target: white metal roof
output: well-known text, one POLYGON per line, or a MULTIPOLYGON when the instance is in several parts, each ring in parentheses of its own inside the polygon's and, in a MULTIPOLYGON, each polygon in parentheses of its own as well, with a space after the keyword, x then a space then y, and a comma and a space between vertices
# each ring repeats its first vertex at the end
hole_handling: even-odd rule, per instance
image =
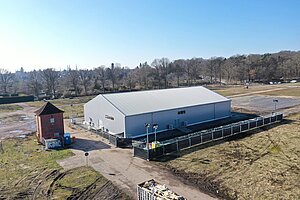
POLYGON ((196 87, 176 88, 170 89, 150 90, 146 91, 130 92, 122 93, 102 94, 102 96, 112 104, 126 116, 159 111, 193 106, 206 104, 227 101, 231 101, 225 97, 218 94, 206 88, 201 86, 196 87))

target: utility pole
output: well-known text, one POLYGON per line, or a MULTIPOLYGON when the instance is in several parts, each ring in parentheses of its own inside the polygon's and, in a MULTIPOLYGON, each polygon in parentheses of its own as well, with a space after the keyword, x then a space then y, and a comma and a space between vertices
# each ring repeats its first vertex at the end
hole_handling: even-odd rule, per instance
POLYGON ((147 123, 145 125, 147 136, 147 143, 146 141, 147 150, 149 150, 149 133, 148 128, 149 130, 150 125, 151 124, 147 123))
POLYGON ((158 124, 153 124, 153 127, 155 131, 155 143, 157 140, 157 134, 158 124))
POLYGON ((273 99, 274 105, 274 112, 276 112, 276 104, 278 103, 278 99, 273 99))

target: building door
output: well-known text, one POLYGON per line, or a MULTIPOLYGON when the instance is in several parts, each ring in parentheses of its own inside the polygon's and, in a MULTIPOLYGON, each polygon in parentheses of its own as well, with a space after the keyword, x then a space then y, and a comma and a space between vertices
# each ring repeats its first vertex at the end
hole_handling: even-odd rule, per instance
POLYGON ((175 119, 174 126, 174 128, 179 128, 180 126, 180 119, 175 119))
POLYGON ((96 128, 101 129, 103 126, 103 121, 99 119, 98 122, 98 127, 96 128))

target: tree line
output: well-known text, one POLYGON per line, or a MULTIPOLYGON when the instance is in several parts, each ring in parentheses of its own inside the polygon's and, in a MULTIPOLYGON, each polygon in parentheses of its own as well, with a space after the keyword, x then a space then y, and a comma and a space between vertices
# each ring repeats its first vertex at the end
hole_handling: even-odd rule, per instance
POLYGON ((281 52, 270 54, 264 54, 236 55, 228 58, 220 57, 214 57, 207 59, 202 58, 182 59, 171 61, 167 58, 155 59, 150 63, 146 62, 140 64, 134 68, 124 67, 117 63, 113 63, 108 67, 103 65, 92 69, 80 69, 68 67, 62 71, 58 71, 52 68, 27 72, 22 69, 14 73, 4 69, 0 68, 0 95, 19 93, 30 94, 38 97, 42 94, 53 97, 86 95, 120 91, 153 89, 210 84, 218 84, 222 85, 231 84, 242 84, 255 82, 264 83, 272 81, 286 81, 300 78, 300 52, 288 51, 281 51, 281 52))

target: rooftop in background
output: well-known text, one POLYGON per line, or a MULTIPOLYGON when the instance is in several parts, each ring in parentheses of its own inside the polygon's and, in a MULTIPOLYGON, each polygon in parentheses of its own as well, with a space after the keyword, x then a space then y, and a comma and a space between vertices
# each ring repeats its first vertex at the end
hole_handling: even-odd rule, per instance
POLYGON ((169 89, 153 90, 133 92, 120 93, 106 94, 101 94, 104 98, 112 104, 124 114, 127 116, 130 115, 135 115, 144 113, 155 112, 164 110, 168 110, 188 107, 213 103, 225 101, 230 101, 229 99, 218 94, 206 88, 201 86, 196 87, 176 88, 169 89))
POLYGON ((62 113, 65 112, 61 110, 52 104, 53 103, 48 102, 46 103, 39 109, 35 111, 35 114, 38 116, 43 115, 54 114, 58 113, 62 113))

